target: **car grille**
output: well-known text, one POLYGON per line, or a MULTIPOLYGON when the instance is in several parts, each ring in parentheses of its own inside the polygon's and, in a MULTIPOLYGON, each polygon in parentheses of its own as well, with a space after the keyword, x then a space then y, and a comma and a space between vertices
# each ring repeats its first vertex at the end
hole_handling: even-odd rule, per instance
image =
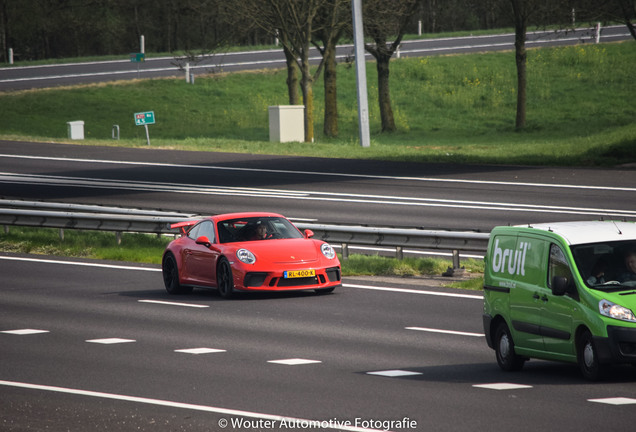
MULTIPOLYGON (((318 276, 314 277, 294 278, 276 278, 272 279, 272 283, 270 283, 270 286, 287 287, 300 286, 313 285, 317 285, 319 284, 318 280, 318 276)), ((324 276, 318 275, 323 279, 324 279, 324 276)))

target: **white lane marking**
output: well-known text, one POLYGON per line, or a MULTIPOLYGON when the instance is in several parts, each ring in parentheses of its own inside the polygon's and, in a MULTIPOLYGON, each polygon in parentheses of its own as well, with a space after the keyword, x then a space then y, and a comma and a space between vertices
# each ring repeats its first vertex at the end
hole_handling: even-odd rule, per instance
POLYGON ((292 428, 296 425, 301 426, 311 424, 319 424, 321 428, 359 432, 380 432, 380 429, 371 429, 342 424, 331 423, 292 417, 216 407, 210 406, 192 404, 156 399, 123 395, 44 385, 7 381, 0 380, 0 385, 9 387, 30 389, 92 397, 161 406, 173 408, 178 408, 220 414, 230 416, 235 416, 268 420, 282 424, 288 425, 292 428))
POLYGON ((86 340, 86 342, 91 343, 104 344, 108 345, 112 344, 127 343, 131 343, 136 342, 136 340, 119 338, 104 338, 102 339, 98 339, 86 340))
POLYGON ((174 350, 175 352, 182 353, 192 354, 197 355, 202 354, 215 353, 226 352, 226 350, 219 349, 205 348, 192 348, 190 349, 182 349, 174 350))
POLYGON ((448 183, 461 183, 481 185, 498 185, 556 188, 602 190, 625 191, 632 192, 636 191, 636 187, 620 187, 562 184, 552 184, 528 182, 517 182, 459 179, 452 179, 424 177, 396 176, 324 172, 255 168, 248 168, 208 165, 195 165, 153 162, 120 161, 95 159, 54 157, 1 154, 0 157, 11 158, 56 161, 87 163, 95 163, 121 165, 164 167, 196 169, 232 171, 261 172, 310 175, 334 177, 373 179, 407 180, 414 181, 448 183))
POLYGON ((488 389, 495 390, 509 390, 522 389, 531 388, 534 386, 518 384, 510 383, 494 383, 490 384, 484 384, 474 385, 471 387, 488 389))
POLYGON ((315 360, 296 358, 290 358, 292 359, 271 360, 267 362, 270 363, 288 365, 301 365, 318 363, 322 363, 321 361, 315 360))
MULTIPOLYGON (((59 260, 32 258, 5 256, 0 256, 0 260, 11 260, 33 262, 39 262, 55 264, 72 265, 106 268, 145 271, 162 272, 161 268, 138 267, 132 266, 124 266, 96 263, 63 261, 59 260)), ((454 293, 440 292, 400 288, 382 287, 343 283, 344 287, 382 291, 393 292, 407 293, 425 295, 444 296, 448 297, 465 298, 483 300, 483 296, 479 295, 475 295, 454 293)), ((203 305, 194 307, 208 307, 203 305)))
POLYGON ((19 329, 17 330, 0 331, 0 333, 10 334, 17 335, 29 335, 45 333, 49 333, 49 331, 48 330, 28 329, 19 329))
POLYGON ((418 375, 422 375, 422 373, 402 370, 387 370, 385 371, 367 372, 368 375, 373 375, 391 377, 413 376, 418 375))
POLYGON ((459 335, 477 337, 484 337, 484 334, 468 332, 457 331, 437 329, 418 327, 405 327, 405 329, 425 332, 438 333, 446 334, 459 335))
POLYGON ((613 405, 619 405, 636 404, 636 399, 632 398, 620 397, 613 397, 611 398, 589 399, 587 400, 590 402, 601 403, 613 405))
MULTIPOLYGON (((97 189, 110 189, 222 196, 243 196, 259 198, 270 198, 315 201, 356 203, 365 204, 413 206, 524 212, 529 213, 547 213, 615 217, 636 217, 636 211, 617 209, 588 207, 559 206, 538 204, 524 204, 505 202, 495 202, 398 196, 311 191, 253 188, 221 187, 210 185, 203 185, 138 181, 56 176, 49 176, 0 172, 0 182, 11 183, 38 184, 79 187, 97 189)), ((636 191, 636 188, 613 188, 585 186, 584 188, 609 190, 614 189, 636 191)), ((541 187, 548 187, 551 185, 541 185, 541 187)))
POLYGON ((474 299, 483 300, 483 296, 479 295, 474 295, 454 293, 441 292, 421 290, 400 288, 382 287, 363 285, 351 284, 343 283, 343 287, 373 290, 395 292, 407 293, 425 295, 441 296, 474 299))
POLYGON ((153 268, 137 266, 133 266, 117 265, 97 263, 83 262, 77 262, 47 259, 6 256, 0 256, 0 259, 5 260, 9 260, 29 262, 35 262, 55 264, 70 265, 105 268, 113 269, 141 271, 159 272, 163 271, 159 268, 153 268))
POLYGON ((187 303, 175 302, 164 301, 154 300, 138 300, 138 302, 143 303, 159 304, 164 305, 178 306, 196 308, 207 308, 210 306, 208 305, 203 305, 187 303))

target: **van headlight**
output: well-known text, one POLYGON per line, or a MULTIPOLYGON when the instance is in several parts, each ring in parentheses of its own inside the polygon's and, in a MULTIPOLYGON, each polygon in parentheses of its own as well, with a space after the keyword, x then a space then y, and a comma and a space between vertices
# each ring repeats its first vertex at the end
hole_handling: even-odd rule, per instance
POLYGON ((604 299, 599 302, 599 312, 603 315, 614 319, 631 322, 636 322, 636 318, 633 312, 629 309, 604 299))

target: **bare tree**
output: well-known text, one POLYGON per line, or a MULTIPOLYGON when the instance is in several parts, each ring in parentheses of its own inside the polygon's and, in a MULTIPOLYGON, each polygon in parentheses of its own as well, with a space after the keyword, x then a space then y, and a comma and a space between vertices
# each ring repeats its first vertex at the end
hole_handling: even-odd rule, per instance
POLYGON ((300 83, 305 109, 304 114, 305 142, 314 142, 314 106, 313 85, 323 69, 323 61, 312 71, 310 60, 310 50, 314 33, 318 30, 315 25, 319 13, 333 1, 329 0, 234 0, 237 4, 237 10, 252 17, 254 23, 265 31, 278 36, 285 49, 288 60, 288 71, 291 58, 296 62, 300 72, 300 83))
POLYGON ((395 123, 391 102, 389 79, 389 65, 391 58, 400 46, 408 24, 417 9, 420 0, 395 0, 391 1, 381 0, 366 0, 363 4, 363 16, 365 36, 372 38, 375 44, 365 44, 365 48, 376 60, 376 64, 378 84, 378 93, 382 132, 391 132, 397 129, 395 123))

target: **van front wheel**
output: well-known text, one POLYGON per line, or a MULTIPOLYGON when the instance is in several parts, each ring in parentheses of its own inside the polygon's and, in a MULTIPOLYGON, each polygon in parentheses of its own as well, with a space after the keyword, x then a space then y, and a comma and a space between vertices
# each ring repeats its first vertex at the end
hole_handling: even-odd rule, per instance
POLYGON ((500 368, 505 371, 517 371, 521 370, 525 362, 525 358, 518 356, 515 352, 514 343, 508 327, 505 322, 502 321, 497 327, 495 333, 495 349, 497 362, 500 368))
POLYGON ((585 331, 581 336, 577 348, 577 356, 580 369, 585 378, 591 381, 595 381, 601 378, 602 374, 602 368, 598 358, 598 353, 591 334, 589 331, 585 331))

